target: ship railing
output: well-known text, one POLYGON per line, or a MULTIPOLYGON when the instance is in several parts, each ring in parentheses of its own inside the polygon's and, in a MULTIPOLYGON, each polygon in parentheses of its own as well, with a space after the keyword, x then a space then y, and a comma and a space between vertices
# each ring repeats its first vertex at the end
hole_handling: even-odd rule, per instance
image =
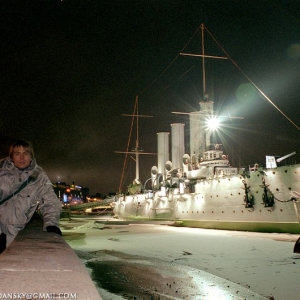
POLYGON ((217 150, 222 151, 223 151, 222 146, 224 145, 220 144, 210 144, 210 145, 205 147, 205 151, 217 150))
POLYGON ((252 168, 249 164, 249 171, 250 171, 254 172, 258 170, 259 165, 258 165, 259 164, 255 163, 252 168))

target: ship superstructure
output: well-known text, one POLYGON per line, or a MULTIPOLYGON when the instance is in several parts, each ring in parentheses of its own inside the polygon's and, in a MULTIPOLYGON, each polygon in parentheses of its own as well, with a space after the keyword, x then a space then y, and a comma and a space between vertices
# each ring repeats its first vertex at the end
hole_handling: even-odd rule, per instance
MULTIPOLYGON (((205 75, 203 83, 204 96, 200 103, 199 111, 187 113, 189 117, 190 138, 189 143, 189 153, 186 153, 184 142, 184 123, 171 123, 171 138, 169 132, 158 132, 157 137, 157 166, 152 166, 151 175, 147 183, 151 182, 151 187, 144 185, 136 192, 116 195, 114 213, 118 216, 129 219, 164 220, 173 220, 176 225, 209 228, 256 231, 300 233, 299 219, 300 177, 300 164, 281 166, 276 164, 294 154, 295 152, 288 154, 281 158, 275 158, 275 156, 267 156, 265 168, 255 163, 247 169, 231 166, 228 156, 224 153, 222 144, 212 142, 213 130, 207 125, 218 118, 214 111, 214 103, 207 95, 205 85, 205 75), (169 156, 170 144, 171 146, 171 159, 169 156)), ((203 64, 206 55, 202 52, 203 64)))

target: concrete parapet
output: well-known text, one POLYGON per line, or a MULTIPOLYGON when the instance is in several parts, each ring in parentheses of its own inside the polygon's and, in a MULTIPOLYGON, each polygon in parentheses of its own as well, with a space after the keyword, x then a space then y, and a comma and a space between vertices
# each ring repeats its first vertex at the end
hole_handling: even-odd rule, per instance
POLYGON ((1 298, 14 299, 57 299, 102 300, 87 270, 78 257, 62 237, 54 233, 42 232, 42 220, 38 218, 34 218, 18 235, 14 242, 0 255, 0 271, 1 275, 0 286, 0 290, 1 298))

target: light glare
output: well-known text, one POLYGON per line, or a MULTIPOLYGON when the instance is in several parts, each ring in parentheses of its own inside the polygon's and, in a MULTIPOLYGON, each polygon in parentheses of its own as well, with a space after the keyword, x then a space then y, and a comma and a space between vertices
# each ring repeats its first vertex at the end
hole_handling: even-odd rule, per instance
POLYGON ((209 118, 207 121, 207 126, 209 130, 214 131, 218 129, 220 124, 219 120, 217 118, 213 117, 214 118, 209 118))

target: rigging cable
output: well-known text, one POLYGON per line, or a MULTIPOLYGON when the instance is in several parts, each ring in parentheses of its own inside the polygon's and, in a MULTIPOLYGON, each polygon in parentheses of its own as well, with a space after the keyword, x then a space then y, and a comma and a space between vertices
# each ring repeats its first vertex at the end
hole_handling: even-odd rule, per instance
POLYGON ((214 41, 220 48, 225 54, 228 58, 238 69, 246 78, 256 89, 265 100, 266 100, 276 109, 292 124, 299 130, 300 130, 300 127, 294 122, 278 107, 272 101, 255 83, 251 80, 237 64, 229 55, 225 50, 218 42, 206 27, 205 28, 211 37, 214 41))
MULTIPOLYGON (((144 92, 150 88, 162 75, 166 72, 177 59, 180 55, 180 54, 187 46, 197 33, 201 27, 203 25, 200 25, 195 32, 188 41, 183 48, 169 64, 161 73, 160 75, 147 86, 142 90, 141 90, 139 94, 143 93, 144 92)), ((183 74, 180 78, 184 75, 191 70, 191 67, 188 71, 183 74)), ((171 85, 173 84, 172 82, 167 88, 171 85)))
POLYGON ((166 86, 161 90, 156 93, 153 97, 155 97, 159 94, 166 90, 176 82, 184 76, 196 66, 194 64, 191 68, 186 71, 178 78, 168 85, 166 86))

